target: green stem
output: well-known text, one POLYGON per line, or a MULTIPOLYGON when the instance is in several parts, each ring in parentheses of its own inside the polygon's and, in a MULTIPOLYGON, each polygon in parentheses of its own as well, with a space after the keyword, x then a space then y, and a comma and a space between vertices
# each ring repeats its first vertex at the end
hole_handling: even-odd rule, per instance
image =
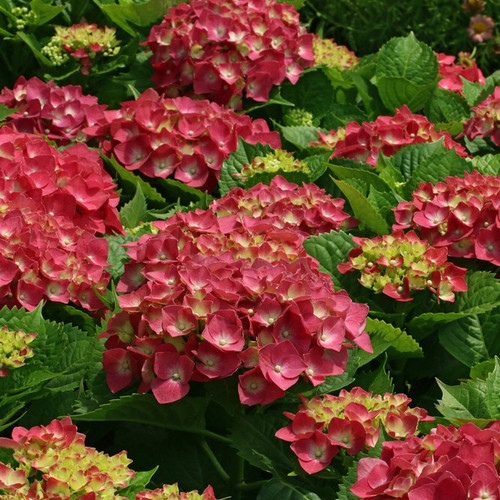
POLYGON ((244 491, 254 490, 259 488, 263 486, 269 482, 269 480, 260 480, 254 482, 248 483, 242 482, 235 487, 239 490, 244 491))
POLYGON ((203 439, 200 444, 203 449, 207 455, 210 461, 224 482, 229 483, 230 481, 230 477, 229 475, 222 466, 206 441, 203 439))
POLYGON ((201 430, 193 431, 193 433, 201 435, 219 442, 227 444, 231 444, 232 443, 231 439, 221 435, 205 429, 199 429, 201 430))

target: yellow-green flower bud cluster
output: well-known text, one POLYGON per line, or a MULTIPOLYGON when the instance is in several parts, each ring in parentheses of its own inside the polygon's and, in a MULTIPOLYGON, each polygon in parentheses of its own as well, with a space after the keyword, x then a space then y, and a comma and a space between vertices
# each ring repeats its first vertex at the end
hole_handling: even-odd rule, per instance
POLYGON ((315 126, 314 122, 314 118, 312 113, 304 109, 300 108, 293 108, 285 114, 283 118, 285 126, 315 126))
POLYGON ((9 330, 5 325, 0 328, 0 378, 8 375, 10 369, 17 368, 24 365, 25 360, 33 356, 34 354, 32 348, 27 346, 33 341, 37 334, 28 334, 21 330, 15 331, 9 330))
POLYGON ((260 173, 276 173, 280 171, 289 172, 301 172, 306 174, 310 172, 306 162, 294 158, 292 153, 279 149, 278 149, 264 156, 258 156, 253 159, 251 163, 246 165, 242 168, 241 175, 244 177, 251 177, 260 173))
POLYGON ((341 70, 347 69, 359 63, 359 61, 356 55, 346 47, 342 45, 337 45, 332 39, 323 39, 316 35, 313 40, 313 49, 315 60, 315 66, 323 65, 331 68, 335 68, 341 70))
POLYGON ((15 20, 11 20, 11 24, 14 26, 17 31, 22 31, 27 25, 34 24, 37 18, 36 13, 29 8, 24 6, 22 7, 16 7, 12 8, 11 13, 15 18, 15 20))

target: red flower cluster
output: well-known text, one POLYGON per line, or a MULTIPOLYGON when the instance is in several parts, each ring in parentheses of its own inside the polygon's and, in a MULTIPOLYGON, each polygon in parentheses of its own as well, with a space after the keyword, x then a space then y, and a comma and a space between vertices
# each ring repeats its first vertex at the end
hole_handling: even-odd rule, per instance
POLYGON ((106 239, 96 238, 96 233, 123 232, 116 207, 119 200, 111 178, 104 170, 98 153, 81 144, 74 145, 60 152, 39 137, 28 134, 17 133, 4 126, 0 132, 0 305, 21 305, 32 311, 43 298, 65 303, 70 300, 88 309, 98 309, 101 305, 93 290, 93 285, 100 291, 105 289, 109 276, 105 271, 108 248, 106 239))
POLYGON ((345 200, 338 198, 333 198, 315 184, 305 184, 301 187, 289 182, 279 175, 273 178, 269 186, 260 184, 246 190, 240 188, 232 190, 230 194, 218 200, 212 202, 211 207, 218 217, 230 216, 238 216, 241 221, 247 216, 258 220, 270 220, 275 228, 294 228, 308 234, 317 234, 334 230, 347 229, 354 227, 359 222, 343 211, 345 200))
MULTIPOLYGON (((370 340, 364 329, 368 309, 366 305, 353 303, 345 291, 334 293, 329 276, 319 272, 317 262, 306 255, 301 243, 309 234, 297 229, 310 211, 306 206, 296 222, 289 223, 279 218, 286 216, 280 199, 275 205, 279 211, 263 210, 262 217, 259 212, 222 214, 225 206, 235 206, 242 195, 240 189, 231 192, 211 210, 177 214, 165 222, 154 223, 160 233, 143 235, 137 242, 127 244, 130 260, 116 290, 126 293, 118 298, 123 311, 110 319, 106 334, 107 339, 103 363, 111 391, 116 392, 140 378, 139 392, 151 391, 161 404, 181 399, 189 390, 188 380, 207 381, 231 376, 242 365, 248 369, 240 378, 239 393, 241 402, 248 405, 269 403, 280 397, 303 376, 315 385, 322 383, 326 376, 343 373, 347 360, 347 349, 352 343, 365 350, 371 350, 370 340), (229 202, 234 193, 236 200, 229 202)), ((272 187, 255 186, 254 193, 260 192, 261 205, 270 205, 272 187)), ((333 216, 329 228, 336 228, 344 217, 333 216)), ((290 190, 291 185, 282 179, 274 183, 290 190)), ((330 213, 338 211, 333 202, 330 213)))
POLYGON ((19 132, 31 133, 44 136, 60 145, 64 145, 75 139, 84 140, 86 136, 83 129, 98 120, 102 120, 103 116, 104 105, 99 105, 96 97, 82 94, 82 87, 70 85, 59 87, 52 82, 46 83, 35 77, 28 80, 21 76, 16 82, 13 89, 4 88, 0 94, 0 103, 10 108, 21 108, 8 117, 6 122, 10 127, 19 132))
POLYGON ((125 498, 120 496, 115 496, 116 489, 126 487, 129 481, 135 474, 128 466, 131 462, 123 451, 113 456, 109 456, 85 445, 85 436, 79 432, 68 416, 60 420, 54 420, 46 426, 38 426, 28 429, 16 426, 12 432, 12 439, 0 438, 0 447, 10 448, 14 450, 13 457, 18 464, 16 470, 0 461, 0 492, 6 492, 9 496, 2 498, 27 499, 42 499, 60 500, 72 498, 78 498, 82 500, 97 500, 97 498, 125 498))
POLYGON ((172 96, 190 92, 234 109, 240 109, 243 89, 247 97, 259 101, 267 101, 272 85, 279 85, 286 79, 295 84, 305 67, 313 66, 314 58, 312 45, 313 37, 300 26, 298 14, 293 6, 273 0, 193 0, 188 4, 183 4, 170 9, 161 24, 153 27, 146 42, 153 53, 151 61, 155 71, 153 80, 157 86, 172 96))
POLYGON ((465 122, 463 135, 470 139, 477 137, 485 138, 489 137, 496 146, 500 146, 500 86, 496 86, 493 93, 475 107, 472 108, 474 116, 465 122))
POLYGON ((474 170, 471 174, 464 172, 464 178, 454 177, 447 177, 444 182, 439 182, 435 185, 422 182, 412 195, 412 201, 402 202, 394 209, 396 222, 393 229, 403 229, 411 227, 419 230, 420 236, 426 239, 435 247, 447 247, 449 256, 456 257, 475 258, 488 261, 495 265, 500 265, 500 176, 483 175, 474 170))
POLYGON ((461 77, 469 81, 478 83, 484 86, 485 82, 484 76, 474 60, 470 58, 470 54, 464 53, 459 53, 459 62, 455 65, 455 56, 440 53, 436 53, 439 65, 439 75, 441 79, 438 83, 438 87, 444 89, 462 94, 463 83, 461 77))
POLYGON ((270 132, 267 123, 262 119, 251 120, 247 115, 237 115, 234 111, 222 108, 218 105, 205 100, 193 100, 187 97, 171 98, 160 97, 154 90, 148 89, 137 100, 124 102, 119 111, 105 111, 107 125, 103 127, 102 120, 97 120, 94 126, 86 128, 85 132, 100 139, 102 147, 107 154, 113 153, 121 164, 129 170, 138 170, 147 176, 164 178, 173 174, 174 178, 190 186, 207 190, 215 186, 219 177, 222 164, 229 154, 237 149, 239 137, 252 144, 259 142, 265 143, 277 148, 281 146, 278 132, 270 132), (104 140, 107 135, 110 140, 104 140))
POLYGON ((381 425, 390 436, 400 439, 415 433, 419 422, 431 421, 434 417, 429 417, 425 409, 408 407, 411 399, 403 394, 393 394, 375 395, 356 386, 350 391, 342 390, 337 397, 329 394, 316 396, 309 400, 302 397, 302 404, 297 415, 285 411, 284 415, 291 419, 292 423, 276 432, 276 437, 292 443, 291 448, 298 458, 301 466, 307 473, 313 474, 327 467, 340 448, 345 448, 350 456, 359 453, 363 448, 376 446, 379 436, 379 430, 381 425))
POLYGON ((458 267, 447 261, 448 249, 431 247, 428 242, 420 240, 413 230, 405 234, 400 230, 389 235, 379 236, 371 239, 365 238, 353 237, 353 241, 362 248, 353 248, 349 254, 349 261, 338 265, 338 270, 342 273, 346 273, 356 270, 362 271, 359 281, 362 285, 373 290, 377 293, 383 293, 399 301, 412 301, 411 292, 415 290, 429 289, 441 300, 453 302, 455 298, 454 292, 467 290, 465 279, 466 269, 458 267))
POLYGON ((424 437, 409 436, 405 441, 384 442, 381 458, 362 458, 358 466, 358 480, 350 489, 358 498, 380 500, 393 498, 413 500, 437 500, 448 499, 459 500, 500 498, 500 479, 496 468, 500 460, 500 422, 498 421, 482 430, 472 423, 468 423, 458 428, 439 425, 424 437))
POLYGON ((463 146, 454 141, 448 132, 437 132, 431 122, 423 115, 413 114, 407 106, 403 105, 394 116, 378 116, 374 122, 364 122, 360 125, 356 122, 348 122, 344 128, 339 128, 326 133, 318 132, 319 140, 308 145, 334 150, 331 158, 349 158, 372 165, 376 165, 378 161, 378 156, 380 152, 387 156, 392 156, 403 147, 412 144, 431 142, 444 138, 444 146, 450 149, 454 148, 460 156, 466 157, 467 154, 463 146))

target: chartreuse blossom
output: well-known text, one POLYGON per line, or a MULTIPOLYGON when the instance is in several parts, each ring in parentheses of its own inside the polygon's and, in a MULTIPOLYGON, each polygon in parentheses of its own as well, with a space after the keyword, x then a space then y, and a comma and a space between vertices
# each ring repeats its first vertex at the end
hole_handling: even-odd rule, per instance
POLYGON ((372 239, 354 237, 353 241, 362 248, 354 248, 349 254, 349 261, 338 266, 339 272, 346 273, 355 270, 361 271, 360 283, 367 288, 371 289, 376 293, 383 293, 400 301, 411 301, 410 290, 422 290, 427 288, 437 295, 439 299, 447 301, 454 301, 454 291, 465 291, 467 287, 464 279, 466 270, 458 267, 446 261, 448 253, 446 248, 433 248, 427 241, 419 239, 415 232, 411 231, 406 234, 401 231, 396 231, 389 235, 379 236, 372 239))
POLYGON ((27 25, 32 24, 36 21, 37 17, 35 12, 31 9, 25 6, 20 7, 12 7, 11 14, 15 17, 15 21, 11 21, 15 27, 18 31, 22 31, 27 25))
POLYGON ((306 174, 310 172, 306 162, 294 158, 292 153, 279 149, 269 152, 266 156, 258 156, 253 159, 251 163, 243 166, 241 173, 242 177, 250 177, 260 173, 275 173, 279 171, 290 172, 301 172, 306 174))
POLYGON ((150 491, 137 493, 136 500, 166 500, 164 499, 173 500, 215 500, 215 496, 212 487, 208 486, 200 495, 197 490, 188 492, 180 492, 177 483, 170 485, 165 485, 161 488, 150 491))
POLYGON ((74 25, 70 27, 59 26, 55 26, 56 35, 52 37, 47 45, 42 48, 41 52, 45 55, 57 66, 62 65, 69 61, 71 57, 81 60, 81 73, 88 74, 93 60, 99 55, 106 57, 111 57, 117 55, 120 49, 119 42, 115 36, 115 28, 104 27, 100 28, 95 24, 84 23, 80 25, 74 25))
POLYGON ((284 124, 287 126, 315 126, 314 122, 314 118, 312 113, 304 109, 300 108, 293 108, 289 111, 283 116, 284 124))
POLYGON ((23 330, 13 331, 3 325, 0 329, 0 378, 8 375, 10 369, 17 368, 24 365, 25 360, 33 356, 34 354, 32 348, 28 347, 37 335, 33 333, 29 334, 24 332, 23 330))
POLYGON ((324 65, 330 68, 335 68, 341 70, 347 69, 358 64, 359 61, 356 55, 345 46, 336 44, 332 39, 323 39, 316 35, 313 39, 313 49, 315 61, 314 66, 324 65))

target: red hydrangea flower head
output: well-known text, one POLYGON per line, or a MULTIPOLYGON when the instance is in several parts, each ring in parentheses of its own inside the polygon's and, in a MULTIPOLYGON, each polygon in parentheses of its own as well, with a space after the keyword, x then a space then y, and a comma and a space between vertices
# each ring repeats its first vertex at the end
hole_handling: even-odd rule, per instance
POLYGON ((490 499, 498 498, 500 494, 500 479, 496 468, 500 454, 500 436, 498 421, 482 430, 472 423, 468 423, 458 428, 439 425, 423 437, 410 436, 403 441, 393 441, 383 443, 381 458, 364 458, 359 461, 357 481, 350 490, 359 498, 379 500, 395 498, 422 499, 433 499, 450 498, 461 500, 485 498, 490 499))
POLYGON ((135 473, 127 467, 131 462, 123 451, 113 456, 109 456, 90 447, 85 446, 85 436, 79 432, 68 416, 60 420, 54 420, 46 426, 37 426, 30 429, 15 427, 12 432, 12 439, 0 438, 0 447, 13 448, 13 457, 17 464, 16 470, 0 462, 0 490, 16 498, 24 498, 28 499, 43 498, 60 499, 74 497, 92 499, 96 494, 101 498, 124 498, 115 495, 117 489, 126 487, 135 473))
POLYGON ((450 257, 476 258, 488 261, 497 266, 500 265, 500 206, 498 201, 500 194, 500 176, 484 175, 474 171, 470 173, 464 172, 464 178, 456 177, 449 177, 435 185, 428 183, 421 183, 412 195, 412 201, 402 202, 394 209, 396 223, 392 229, 405 229, 410 227, 419 231, 421 237, 427 239, 432 246, 439 248, 446 247, 450 257))
POLYGON ((193 100, 187 97, 169 98, 161 97, 150 88, 135 101, 124 102, 119 111, 106 111, 105 115, 108 122, 105 128, 98 119, 97 125, 83 129, 89 136, 98 138, 105 153, 114 154, 120 163, 128 170, 138 170, 147 176, 165 178, 170 176, 191 186, 205 190, 211 189, 216 185, 222 164, 229 154, 237 149, 239 137, 252 144, 259 142, 268 144, 275 148, 281 146, 278 132, 271 132, 263 119, 251 120, 249 116, 236 114, 233 110, 225 109, 215 103, 204 100, 193 100))
POLYGON ((82 94, 81 86, 68 85, 60 87, 51 82, 46 83, 35 77, 28 80, 20 76, 12 89, 4 88, 0 94, 0 103, 10 108, 20 108, 8 117, 5 123, 18 132, 25 132, 44 136, 60 145, 65 145, 74 140, 85 140, 86 136, 83 129, 92 125, 98 120, 103 122, 105 105, 99 105, 96 97, 82 94))
POLYGON ((297 456, 301 467, 310 474, 317 472, 327 467, 340 448, 345 448, 348 454, 356 454, 366 447, 374 447, 379 439, 379 430, 381 425, 389 435, 397 439, 416 434, 418 423, 433 420, 423 408, 409 408, 410 399, 402 394, 374 395, 357 386, 349 391, 343 390, 336 396, 326 394, 308 399, 304 398, 297 414, 285 412, 286 416, 292 420, 290 424, 276 432, 276 437, 292 443, 291 448, 297 456))
POLYGON ((462 94, 463 82, 461 77, 469 81, 478 83, 484 86, 485 82, 484 75, 478 67, 474 59, 470 59, 470 54, 460 52, 459 57, 458 65, 455 61, 455 56, 440 53, 436 53, 439 65, 439 73, 440 79, 437 87, 462 94))
POLYGON ((272 0, 255 1, 251 0, 194 0, 189 3, 171 8, 160 24, 153 27, 146 42, 153 53, 151 62, 155 71, 153 79, 158 88, 172 96, 193 94, 202 96, 221 105, 235 109, 240 108, 243 94, 257 101, 268 101, 271 88, 287 79, 293 83, 297 81, 304 68, 312 66, 314 59, 312 44, 313 37, 300 26, 298 14, 293 6, 272 0))
POLYGON ((492 94, 472 109, 474 116, 465 122, 464 127, 463 135, 472 140, 476 137, 484 138, 488 136, 496 146, 500 146, 500 86, 497 86, 492 94))
POLYGON ((374 122, 364 122, 360 125, 356 122, 349 122, 344 126, 326 133, 318 132, 319 140, 308 145, 333 150, 331 158, 348 158, 367 163, 376 166, 380 152, 387 156, 392 156, 403 147, 412 144, 431 142, 444 138, 444 146, 450 149, 454 148, 459 156, 467 157, 465 149, 458 143, 453 140, 448 132, 437 132, 431 122, 423 115, 413 114, 407 106, 403 105, 394 116, 378 116, 374 122))
POLYGON ((359 60, 356 55, 345 46, 336 44, 332 39, 323 39, 318 35, 313 35, 313 50, 315 59, 314 64, 316 66, 324 65, 325 66, 342 70, 350 68, 358 64, 359 60))
POLYGON ((33 350, 29 345, 38 335, 34 333, 28 334, 21 330, 11 330, 5 326, 1 326, 0 329, 0 377, 4 377, 8 375, 10 369, 14 369, 24 365, 25 360, 34 356, 33 350))
POLYGON ((81 144, 74 145, 60 152, 41 138, 30 134, 17 133, 4 126, 0 131, 0 149, 2 153, 0 189, 1 193, 0 214, 0 305, 23 306, 30 310, 34 309, 40 301, 46 299, 66 303, 70 300, 88 309, 94 310, 103 306, 94 292, 93 287, 102 292, 106 286, 110 276, 106 273, 108 248, 106 239, 96 238, 99 233, 123 232, 116 208, 119 198, 111 178, 104 170, 98 153, 81 144))
POLYGON ((158 402, 165 403, 176 401, 188 393, 190 380, 207 381, 228 377, 244 366, 246 370, 239 378, 239 394, 241 402, 248 405, 267 404, 280 397, 302 377, 318 386, 327 376, 343 374, 347 361, 347 349, 355 345, 367 351, 371 350, 370 339, 364 330, 368 309, 366 305, 353 303, 345 291, 334 292, 329 276, 318 272, 318 262, 306 254, 302 244, 309 234, 338 227, 349 218, 334 201, 315 185, 299 187, 277 176, 270 186, 256 185, 248 194, 241 190, 234 190, 205 210, 177 214, 165 221, 154 223, 158 233, 144 235, 137 241, 126 245, 130 259, 117 289, 122 312, 110 319, 105 337, 107 350, 103 362, 109 386, 114 393, 140 379, 139 392, 152 391, 158 402), (260 200, 250 211, 238 208, 239 200, 260 200), (298 208, 293 219, 286 215, 294 205, 298 208), (318 212, 309 212, 317 206, 318 212))
MULTIPOLYGON (((447 261, 447 248, 433 248, 426 240, 420 240, 413 230, 405 234, 402 230, 398 230, 389 235, 379 236, 372 238, 352 238, 359 247, 351 250, 349 254, 349 261, 338 266, 339 272, 346 273, 356 270, 361 271, 360 283, 367 288, 371 289, 376 293, 383 293, 399 301, 408 301, 412 300, 411 294, 413 290, 430 289, 439 299, 452 302, 455 298, 454 292, 467 291, 467 286, 465 280, 466 269, 458 267, 447 261)), ((441 217, 438 211, 433 217, 441 217)))

